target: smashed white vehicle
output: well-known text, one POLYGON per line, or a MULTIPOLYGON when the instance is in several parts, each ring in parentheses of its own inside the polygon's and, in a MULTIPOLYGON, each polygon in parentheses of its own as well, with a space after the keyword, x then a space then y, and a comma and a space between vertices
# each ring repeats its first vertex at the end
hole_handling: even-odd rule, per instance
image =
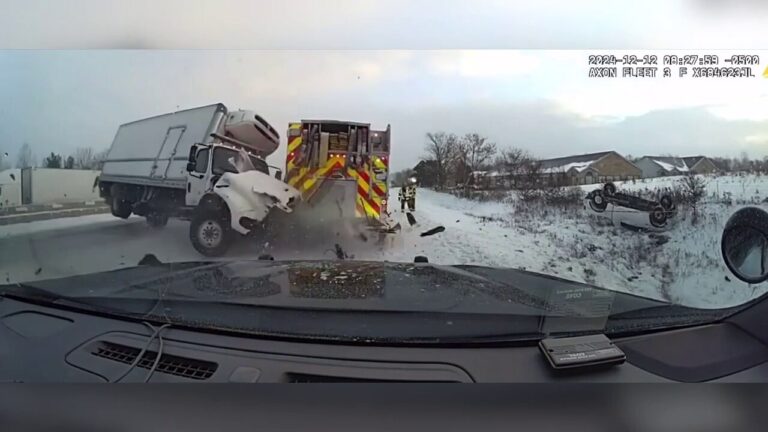
POLYGON ((100 194, 110 206, 113 216, 126 218, 133 214, 145 217, 151 227, 163 227, 171 216, 191 220, 189 237, 196 250, 207 256, 216 256, 224 254, 237 234, 248 235, 260 229, 260 225, 273 208, 289 213, 300 196, 298 191, 281 180, 282 172, 275 167, 273 177, 264 158, 275 151, 279 144, 279 135, 273 127, 252 111, 229 112, 222 103, 152 117, 119 126, 98 181, 100 194))
POLYGON ((636 230, 662 231, 669 228, 677 213, 673 200, 669 195, 662 195, 658 201, 646 199, 641 197, 625 193, 618 192, 616 186, 612 183, 606 183, 602 188, 594 190, 585 196, 585 208, 593 214, 609 219, 614 225, 636 230))

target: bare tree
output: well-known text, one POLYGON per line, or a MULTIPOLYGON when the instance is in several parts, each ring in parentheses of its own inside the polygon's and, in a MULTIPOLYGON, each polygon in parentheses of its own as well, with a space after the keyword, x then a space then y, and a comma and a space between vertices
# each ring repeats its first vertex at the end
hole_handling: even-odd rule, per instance
POLYGON ((706 191, 706 183, 701 177, 689 172, 687 172, 680 181, 683 192, 683 199, 687 205, 688 204, 695 208, 697 205, 705 195, 706 191))
POLYGON ((706 184, 702 178, 690 172, 688 172, 680 181, 682 188, 682 201, 692 208, 691 223, 695 225, 699 218, 698 208, 697 205, 706 194, 706 184))
POLYGON ((458 137, 454 134, 447 134, 444 132, 426 133, 427 143, 426 149, 427 155, 424 159, 433 162, 435 167, 436 181, 436 188, 440 189, 444 188, 448 180, 449 175, 456 156, 458 144, 458 137))
POLYGON ((520 174, 522 171, 522 166, 534 158, 525 150, 515 147, 502 150, 501 154, 496 159, 496 166, 506 172, 513 175, 520 174))
POLYGON ((482 136, 477 133, 468 133, 463 137, 459 143, 457 151, 458 160, 461 164, 463 171, 462 176, 457 179, 463 182, 468 180, 470 173, 478 170, 490 162, 497 152, 497 148, 496 144, 487 140, 487 138, 482 136))
POLYGON ((508 176, 510 184, 508 185, 511 187, 516 187, 525 173, 525 171, 530 171, 528 164, 535 160, 532 155, 524 149, 514 147, 502 150, 500 155, 496 158, 495 163, 496 168, 503 172, 508 176))
POLYGON ((35 166, 35 158, 30 145, 25 142, 21 147, 17 156, 16 168, 29 168, 35 166))
POLYGON ((51 152, 50 155, 43 160, 43 167, 48 168, 62 168, 62 155, 51 152))
POLYGON ((523 201, 533 201, 539 199, 541 196, 542 184, 542 167, 540 161, 528 157, 520 166, 520 174, 516 175, 518 179, 516 185, 519 196, 523 201))
POLYGON ((101 170, 105 161, 106 161, 109 150, 110 149, 106 149, 95 153, 93 157, 93 163, 91 169, 100 170, 101 170))
POLYGON ((74 168, 83 169, 90 169, 94 168, 95 161, 94 158, 94 152, 93 148, 89 147, 81 147, 76 149, 73 155, 74 161, 74 168))

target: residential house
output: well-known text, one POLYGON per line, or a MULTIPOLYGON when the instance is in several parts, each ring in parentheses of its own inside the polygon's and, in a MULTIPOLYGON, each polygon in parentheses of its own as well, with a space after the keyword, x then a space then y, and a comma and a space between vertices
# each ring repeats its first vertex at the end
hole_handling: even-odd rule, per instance
POLYGON ((417 179, 420 186, 427 187, 434 187, 437 181, 437 169, 435 161, 421 160, 413 169, 414 175, 417 179))
POLYGON ((704 174, 713 172, 718 170, 715 164, 711 159, 704 156, 681 157, 659 156, 644 156, 634 163, 641 168, 643 178, 649 178, 667 176, 681 175, 689 173, 704 174))
POLYGON ((605 151, 603 152, 540 160, 543 183, 547 185, 554 186, 577 185, 599 183, 610 181, 621 181, 637 179, 641 177, 642 171, 639 167, 626 159, 615 151, 605 151))

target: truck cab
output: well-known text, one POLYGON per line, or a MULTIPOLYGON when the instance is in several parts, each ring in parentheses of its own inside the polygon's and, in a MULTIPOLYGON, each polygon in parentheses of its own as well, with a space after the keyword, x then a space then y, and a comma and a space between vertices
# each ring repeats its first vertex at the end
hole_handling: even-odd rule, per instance
POLYGON ((228 143, 214 143, 212 144, 197 144, 191 147, 187 165, 188 177, 187 182, 186 205, 194 209, 191 217, 190 238, 195 248, 204 255, 215 256, 223 254, 231 242, 231 237, 236 233, 243 235, 252 235, 260 230, 262 223, 272 208, 276 207, 286 213, 292 212, 294 204, 300 196, 299 192, 281 180, 281 172, 276 169, 274 177, 270 175, 269 166, 264 159, 240 146, 228 143))
MULTIPOLYGON (((187 206, 196 206, 204 194, 209 191, 221 177, 224 173, 233 173, 244 172, 252 169, 260 172, 269 175, 269 166, 265 160, 256 155, 236 146, 223 144, 196 144, 191 148, 187 167, 188 176, 185 200, 187 206)), ((278 170, 276 174, 281 174, 278 170)))

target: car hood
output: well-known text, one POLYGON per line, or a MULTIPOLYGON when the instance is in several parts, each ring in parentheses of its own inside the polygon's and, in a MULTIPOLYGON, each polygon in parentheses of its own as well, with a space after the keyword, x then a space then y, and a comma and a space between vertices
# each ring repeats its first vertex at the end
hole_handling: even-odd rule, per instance
POLYGON ((19 300, 37 300, 56 306, 208 329, 243 332, 260 336, 360 343, 492 343, 538 339, 546 335, 568 335, 599 332, 616 335, 711 322, 722 317, 723 311, 710 312, 688 308, 521 270, 462 265, 454 266, 406 263, 339 261, 288 261, 246 260, 163 264, 153 260, 141 260, 149 264, 114 271, 0 287, 0 294, 19 300))
MULTIPOLYGON (((662 305, 665 303, 540 274, 513 269, 461 265, 457 266, 380 262, 338 261, 285 261, 237 260, 216 262, 192 262, 136 266, 132 268, 29 283, 26 287, 31 287, 68 298, 135 298, 152 299, 157 298, 234 303, 285 308, 417 312, 447 312, 538 315, 545 314, 576 314, 580 316, 603 316, 662 305)), ((3 290, 18 290, 23 288, 7 286, 3 290)))

